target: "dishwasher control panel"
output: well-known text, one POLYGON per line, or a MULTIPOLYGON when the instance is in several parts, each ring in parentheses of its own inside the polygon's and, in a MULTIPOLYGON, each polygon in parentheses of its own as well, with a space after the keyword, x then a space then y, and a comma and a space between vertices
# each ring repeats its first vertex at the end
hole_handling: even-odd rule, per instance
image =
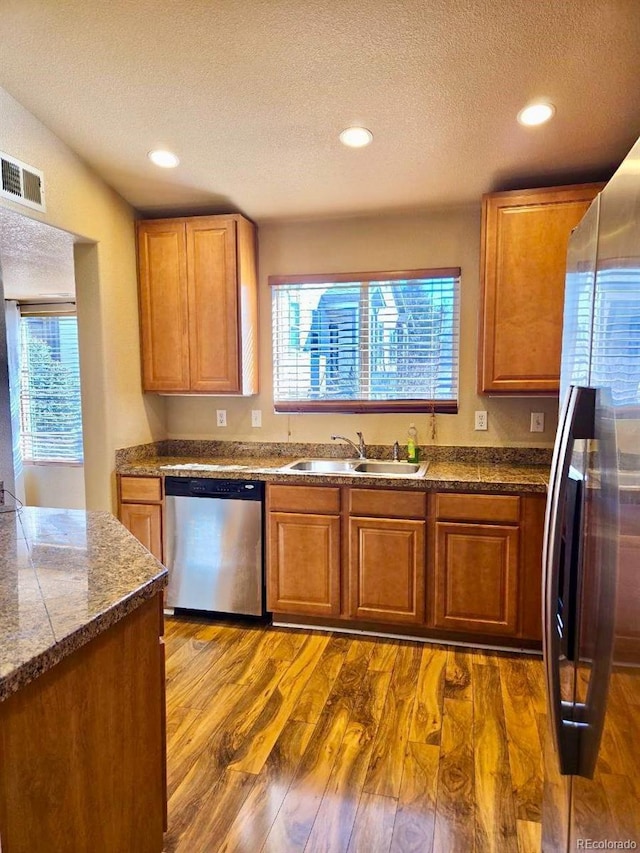
POLYGON ((165 492, 166 496, 199 497, 232 497, 236 499, 255 500, 263 500, 264 494, 264 483, 259 481, 234 480, 211 478, 165 477, 165 492))

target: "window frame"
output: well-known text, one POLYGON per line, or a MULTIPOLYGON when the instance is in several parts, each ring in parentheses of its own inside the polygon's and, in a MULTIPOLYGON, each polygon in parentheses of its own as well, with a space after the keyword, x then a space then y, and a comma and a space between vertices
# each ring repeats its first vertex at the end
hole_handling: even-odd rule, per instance
MULTIPOLYGON (((82 399, 81 386, 79 386, 80 421, 81 426, 80 433, 82 440, 81 456, 72 458, 57 457, 51 456, 36 458, 26 454, 23 426, 23 397, 24 391, 23 376, 28 370, 23 363, 23 336, 22 323, 31 319, 74 319, 76 323, 76 337, 78 336, 77 323, 77 316, 75 304, 67 301, 63 303, 53 303, 38 304, 27 302, 18 303, 20 315, 19 343, 20 349, 20 384, 19 388, 20 404, 20 451, 24 465, 80 467, 84 466, 84 425, 82 411, 82 399)), ((78 365, 78 380, 80 380, 79 345, 79 340, 77 345, 78 365)))
MULTIPOLYGON (((432 413, 457 414, 459 405, 460 337, 460 284, 458 284, 454 336, 457 343, 456 363, 457 379, 456 388, 457 400, 400 399, 396 400, 307 400, 285 402, 274 400, 274 412, 285 414, 310 413, 432 413)), ((456 278, 460 283, 461 267, 437 268, 387 271, 293 275, 273 275, 268 277, 268 286, 273 289, 283 285, 328 284, 368 284, 372 282, 384 282, 427 279, 456 278)), ((273 334, 274 319, 272 299, 271 329, 273 334)), ((272 351, 272 372, 275 368, 273 349, 272 351)))

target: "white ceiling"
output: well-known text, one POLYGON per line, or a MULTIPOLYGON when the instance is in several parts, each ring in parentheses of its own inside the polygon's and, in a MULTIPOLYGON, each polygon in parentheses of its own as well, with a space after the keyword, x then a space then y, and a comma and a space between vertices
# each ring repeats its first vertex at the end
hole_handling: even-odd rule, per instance
POLYGON ((40 299, 44 301, 53 298, 75 298, 75 283, 73 253, 74 237, 69 233, 0 207, 0 273, 5 299, 29 300, 40 299))
POLYGON ((478 202, 483 191, 608 177, 640 134, 640 17, 637 0, 208 0, 55 0, 2 0, 0 84, 64 140, 134 206, 146 212, 239 210, 257 220, 363 213, 478 202), (558 114, 548 126, 525 130, 514 121, 520 107, 541 96, 554 102, 558 114), (371 129, 375 140, 367 150, 347 150, 337 141, 338 132, 354 123, 371 129), (147 162, 148 150, 166 146, 181 157, 181 167, 170 173, 147 162))

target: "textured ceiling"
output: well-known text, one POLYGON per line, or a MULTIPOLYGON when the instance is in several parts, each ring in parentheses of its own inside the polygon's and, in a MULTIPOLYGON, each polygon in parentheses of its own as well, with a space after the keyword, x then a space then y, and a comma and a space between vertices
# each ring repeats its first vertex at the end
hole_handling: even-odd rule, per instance
POLYGON ((0 42, 0 84, 64 140, 134 206, 144 211, 240 210, 257 220, 358 213, 478 202, 481 193, 494 189, 609 176, 640 133, 640 17, 637 0, 217 0, 111 0, 105 4, 89 0, 3 0, 0 42), (519 108, 538 96, 550 99, 558 107, 555 119, 546 127, 525 130, 514 121, 519 108), (337 141, 338 132, 352 123, 371 128, 375 140, 367 150, 347 150, 337 141), (148 149, 166 147, 180 155, 181 166, 169 174, 146 161, 148 149))
POLYGON ((55 295, 73 296, 75 292, 73 253, 74 236, 66 232, 0 207, 0 274, 6 299, 18 299, 51 298, 55 295))

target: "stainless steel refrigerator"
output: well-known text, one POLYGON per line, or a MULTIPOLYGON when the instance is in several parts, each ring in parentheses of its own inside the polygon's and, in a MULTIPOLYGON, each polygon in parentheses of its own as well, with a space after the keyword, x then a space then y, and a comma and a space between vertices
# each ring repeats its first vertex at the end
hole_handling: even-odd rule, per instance
POLYGON ((640 139, 573 233, 568 247, 561 375, 561 414, 556 438, 547 507, 544 555, 544 657, 547 687, 547 734, 544 753, 543 850, 640 849, 640 139))

